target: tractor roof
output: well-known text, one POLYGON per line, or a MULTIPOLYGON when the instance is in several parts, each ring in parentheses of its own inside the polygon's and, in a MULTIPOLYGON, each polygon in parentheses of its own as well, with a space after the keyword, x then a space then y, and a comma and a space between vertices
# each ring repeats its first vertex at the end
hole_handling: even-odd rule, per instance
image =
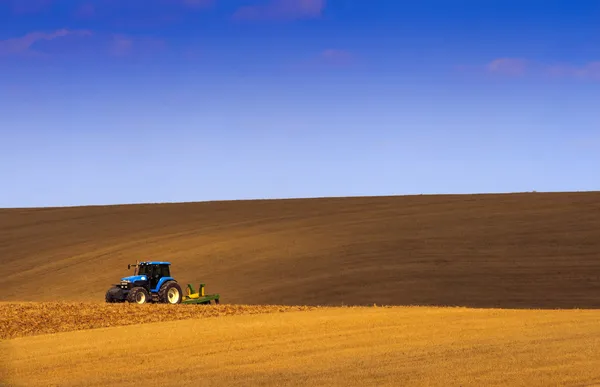
POLYGON ((172 264, 170 262, 158 261, 148 261, 144 262, 140 262, 140 264, 147 265, 168 265, 172 264))

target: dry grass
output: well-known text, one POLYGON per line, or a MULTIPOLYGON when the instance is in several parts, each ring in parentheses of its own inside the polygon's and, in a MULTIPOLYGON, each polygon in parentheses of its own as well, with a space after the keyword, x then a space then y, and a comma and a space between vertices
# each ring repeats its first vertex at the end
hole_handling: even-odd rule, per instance
POLYGON ((183 283, 206 283, 208 292, 221 293, 223 303, 242 304, 328 305, 456 305, 478 307, 536 308, 600 308, 600 192, 496 195, 464 195, 221 202, 94 207, 0 210, 0 261, 3 277, 0 301, 103 301, 105 290, 127 273, 127 264, 136 260, 162 259, 171 261, 174 277, 183 283))
POLYGON ((0 303, 0 340, 26 336, 108 327, 177 320, 239 315, 311 310, 315 307, 220 305, 178 305, 152 304, 140 305, 127 303, 123 304, 76 303, 60 302, 46 302, 44 303, 0 303))
POLYGON ((0 355, 0 364, 5 366, 5 380, 16 386, 198 386, 406 386, 591 386, 600 384, 600 312, 585 310, 556 311, 548 310, 482 310, 458 308, 396 308, 324 308, 310 312, 298 312, 177 321, 72 332, 14 339, 2 343, 4 350, 0 355))

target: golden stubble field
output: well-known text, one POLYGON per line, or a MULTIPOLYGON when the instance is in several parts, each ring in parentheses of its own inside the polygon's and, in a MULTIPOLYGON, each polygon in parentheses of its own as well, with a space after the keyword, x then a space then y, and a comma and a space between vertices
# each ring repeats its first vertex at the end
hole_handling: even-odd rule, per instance
POLYGON ((600 379, 600 311, 582 310, 516 310, 410 307, 319 308, 311 310, 204 318, 111 327, 16 338, 0 343, 4 380, 14 386, 98 386, 117 385, 172 386, 362 386, 366 385, 387 386, 599 386, 600 379))

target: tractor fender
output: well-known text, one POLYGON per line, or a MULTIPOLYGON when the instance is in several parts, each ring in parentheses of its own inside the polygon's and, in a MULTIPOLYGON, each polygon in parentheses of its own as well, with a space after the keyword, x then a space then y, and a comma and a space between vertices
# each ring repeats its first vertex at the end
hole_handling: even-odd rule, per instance
POLYGON ((151 290, 153 294, 154 293, 158 293, 161 288, 167 281, 174 281, 176 282, 174 278, 172 277, 162 277, 158 282, 155 288, 151 290))

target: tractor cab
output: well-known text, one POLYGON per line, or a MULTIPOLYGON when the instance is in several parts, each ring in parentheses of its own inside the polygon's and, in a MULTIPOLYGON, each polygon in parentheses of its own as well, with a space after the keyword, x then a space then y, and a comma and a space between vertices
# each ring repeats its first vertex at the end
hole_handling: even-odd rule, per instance
POLYGON ((153 261, 151 262, 141 262, 128 265, 128 269, 134 268, 134 275, 132 276, 122 278, 122 281, 128 281, 132 282, 139 281, 147 282, 147 290, 150 291, 156 288, 161 279, 164 278, 171 277, 170 272, 170 262, 159 262, 153 261))

